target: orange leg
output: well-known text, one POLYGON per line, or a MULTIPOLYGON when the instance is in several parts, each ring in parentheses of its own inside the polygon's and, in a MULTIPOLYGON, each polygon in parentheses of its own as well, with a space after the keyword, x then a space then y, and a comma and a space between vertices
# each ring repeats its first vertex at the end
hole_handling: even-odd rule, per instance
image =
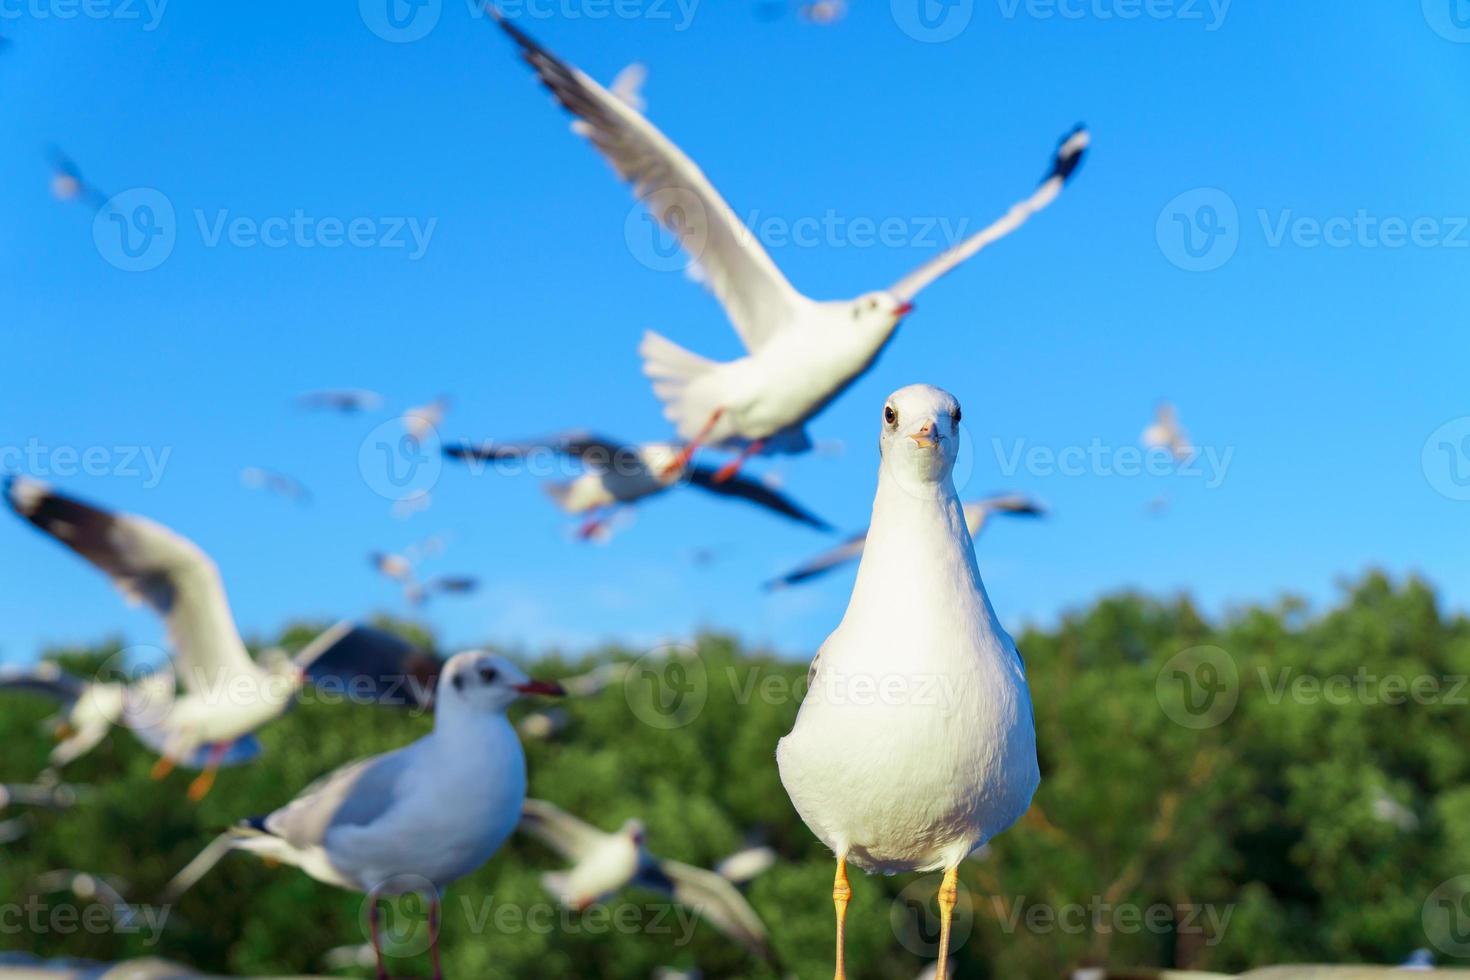
POLYGON ((191 783, 188 792, 188 798, 193 802, 198 803, 212 788, 219 767, 233 742, 228 742, 215 743, 211 748, 204 771, 191 783))
POLYGON ((724 407, 715 410, 700 432, 661 473, 662 478, 668 479, 681 472, 689 464, 697 450, 708 437, 719 420, 723 416, 724 407))
POLYGON ((834 980, 845 980, 845 919, 848 905, 852 894, 847 877, 845 855, 838 855, 836 872, 833 889, 833 898, 836 911, 836 962, 834 980))
POLYGON ((937 895, 941 914, 941 930, 939 955, 935 980, 947 980, 947 968, 951 931, 953 910, 957 901, 958 888, 957 884, 958 866, 949 868, 945 873, 937 895))
POLYGON ((758 440, 748 444, 734 460, 719 469, 713 477, 713 482, 717 484, 724 483, 736 475, 745 462, 762 451, 765 444, 765 440, 758 440))
POLYGON ((578 528, 577 538, 582 541, 591 540, 601 532, 607 522, 607 509, 599 508, 578 528))
POLYGON ((176 764, 174 759, 167 755, 162 755, 155 763, 150 771, 150 778, 155 781, 161 780, 167 777, 173 770, 176 764))

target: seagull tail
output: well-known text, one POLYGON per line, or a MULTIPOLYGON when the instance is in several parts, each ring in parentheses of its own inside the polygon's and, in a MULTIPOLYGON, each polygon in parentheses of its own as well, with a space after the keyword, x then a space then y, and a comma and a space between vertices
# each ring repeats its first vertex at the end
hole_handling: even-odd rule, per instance
POLYGON ((652 331, 646 331, 639 347, 644 372, 652 381, 655 394, 664 406, 666 418, 676 426, 682 438, 691 439, 703 428, 710 417, 720 406, 700 397, 693 382, 720 365, 716 362, 693 353, 652 331))

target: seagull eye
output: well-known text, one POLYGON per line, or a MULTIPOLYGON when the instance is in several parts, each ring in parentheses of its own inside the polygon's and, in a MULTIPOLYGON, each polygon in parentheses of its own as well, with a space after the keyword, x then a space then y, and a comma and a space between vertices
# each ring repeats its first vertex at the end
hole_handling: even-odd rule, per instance
POLYGON ((897 414, 892 405, 886 405, 883 413, 885 422, 891 426, 896 424, 897 420, 897 414))
POLYGON ((480 677, 485 684, 492 684, 497 680, 498 676, 496 669, 489 667, 484 667, 479 670, 480 677))
POLYGON ((952 421, 956 426, 960 423, 962 415, 961 409, 959 405, 956 405, 951 414, 952 421))

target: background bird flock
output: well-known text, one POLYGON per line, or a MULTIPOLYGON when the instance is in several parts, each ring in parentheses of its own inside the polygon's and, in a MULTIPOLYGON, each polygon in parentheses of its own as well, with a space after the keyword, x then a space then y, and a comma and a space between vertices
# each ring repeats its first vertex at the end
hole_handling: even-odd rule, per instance
MULTIPOLYGON (((497 24, 589 142, 689 255, 688 277, 714 293, 744 347, 739 357, 720 363, 650 331, 635 345, 671 430, 640 442, 581 428, 531 437, 499 433, 475 440, 440 440, 455 401, 445 393, 412 405, 367 389, 325 388, 300 394, 297 411, 372 418, 391 412, 395 453, 436 452, 468 478, 512 479, 508 465, 540 460, 566 476, 543 483, 548 500, 572 519, 567 532, 582 542, 606 545, 630 526, 633 510, 664 494, 689 492, 758 509, 821 534, 837 533, 815 508, 786 494, 774 469, 758 475, 745 468, 756 457, 800 456, 821 449, 805 426, 874 365, 884 348, 922 334, 922 313, 909 336, 893 339, 921 292, 1052 205, 1078 171, 1092 136, 1080 125, 1062 135, 1039 184, 992 223, 893 283, 849 300, 817 302, 795 291, 691 158, 644 116, 646 68, 634 63, 603 87, 492 9, 497 24)), ((261 765, 262 739, 296 705, 330 719, 323 694, 345 692, 392 721, 434 711, 448 686, 480 685, 493 715, 526 696, 567 695, 572 704, 518 707, 512 739, 553 747, 577 721, 575 701, 621 700, 651 664, 681 671, 695 653, 674 646, 638 660, 606 659, 540 682, 499 654, 468 652, 446 664, 412 633, 347 620, 291 638, 288 647, 251 651, 235 625, 219 569, 199 547, 166 525, 167 514, 127 515, 22 474, 6 477, 5 500, 14 514, 106 575, 127 601, 148 607, 167 624, 171 649, 167 658, 115 656, 89 676, 50 662, 0 669, 0 689, 54 704, 46 768, 27 783, 0 784, 0 846, 24 845, 48 812, 57 820, 92 803, 107 787, 67 783, 62 772, 90 754, 129 751, 107 744, 115 729, 127 729, 150 760, 149 776, 187 806, 212 806, 236 788, 224 771, 261 765), (191 770, 187 787, 171 782, 174 769, 191 770)), ((514 783, 499 760, 462 759, 442 786, 432 776, 464 742, 441 717, 415 740, 330 773, 317 783, 285 787, 297 796, 269 814, 238 813, 244 821, 214 838, 193 839, 199 855, 165 881, 140 884, 99 869, 54 868, 28 879, 30 896, 66 895, 106 910, 117 933, 168 929, 168 911, 236 848, 298 865, 320 881, 369 894, 370 936, 338 935, 316 966, 385 975, 396 958, 424 954, 412 935, 380 935, 379 902, 421 893, 434 907, 426 927, 431 970, 441 975, 437 920, 441 891, 505 845, 511 826, 541 848, 540 888, 575 917, 631 891, 685 910, 730 945, 721 962, 658 968, 655 977, 792 974, 771 926, 747 897, 753 885, 788 861, 794 845, 768 827, 751 826, 707 868, 665 857, 640 818, 622 820, 561 800, 525 798, 501 833, 488 828, 504 809, 495 798, 474 802, 476 777, 514 783), (384 801, 416 796, 428 815, 461 807, 483 816, 468 843, 455 840, 460 828, 423 819, 423 847, 472 856, 424 875, 419 887, 386 888, 371 875, 377 853, 412 830, 380 828, 384 801), (354 866, 329 846, 328 831, 343 822, 370 834, 354 866)), ((460 536, 443 531, 396 550, 366 549, 365 564, 405 611, 475 593, 480 578, 452 570, 460 536)), ((849 533, 756 589, 789 590, 862 559, 867 529, 849 533)), ((240 484, 290 507, 330 509, 330 495, 260 461, 239 468, 240 484)), ((50 193, 58 200, 105 213, 112 199, 61 148, 49 147, 50 193)), ((1048 507, 1028 495, 1003 491, 963 502, 965 532, 978 537, 991 519, 1045 518, 1048 507)), ((1174 404, 1161 400, 1139 435, 1140 444, 1182 465, 1196 452, 1174 404)), ((758 16, 832 26, 848 15, 846 0, 756 4, 758 16)), ((1420 832, 1420 817, 1380 786, 1370 801, 1373 819, 1403 835, 1420 832)), ((1188 971, 1117 971, 1098 965, 1077 970, 1076 980, 1226 976, 1188 971)), ((431 492, 417 489, 391 501, 393 515, 403 520, 433 508, 431 492)), ((1243 974, 1259 978, 1379 976, 1376 969, 1313 972, 1292 968, 1243 974)), ((190 976, 178 965, 138 961, 127 976, 190 976)), ((690 564, 706 565, 734 544, 692 547, 690 564)), ((1060 210, 1027 233, 1052 234, 1069 218, 1060 210)), ((1027 819, 1047 834, 1061 834, 1039 808, 1027 819)), ((1138 505, 1161 516, 1170 502, 1161 495, 1138 505)), ((289 541, 262 541, 289 562, 289 541)), ((912 974, 933 977, 935 968, 916 961, 912 974)), ((1404 968, 1426 968, 1422 954, 1404 968)))

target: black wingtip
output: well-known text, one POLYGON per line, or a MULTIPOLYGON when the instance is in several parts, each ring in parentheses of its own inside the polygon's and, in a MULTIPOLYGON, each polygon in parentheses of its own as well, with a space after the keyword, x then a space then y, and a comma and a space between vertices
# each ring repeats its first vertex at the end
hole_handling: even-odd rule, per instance
POLYGON ((1064 182, 1070 178, 1082 161, 1090 144, 1090 133, 1084 123, 1079 123, 1059 141, 1052 168, 1044 179, 1061 178, 1064 182))
POLYGON ((266 825, 266 818, 262 816, 257 816, 241 819, 236 826, 241 829, 247 829, 262 834, 271 834, 266 825))

